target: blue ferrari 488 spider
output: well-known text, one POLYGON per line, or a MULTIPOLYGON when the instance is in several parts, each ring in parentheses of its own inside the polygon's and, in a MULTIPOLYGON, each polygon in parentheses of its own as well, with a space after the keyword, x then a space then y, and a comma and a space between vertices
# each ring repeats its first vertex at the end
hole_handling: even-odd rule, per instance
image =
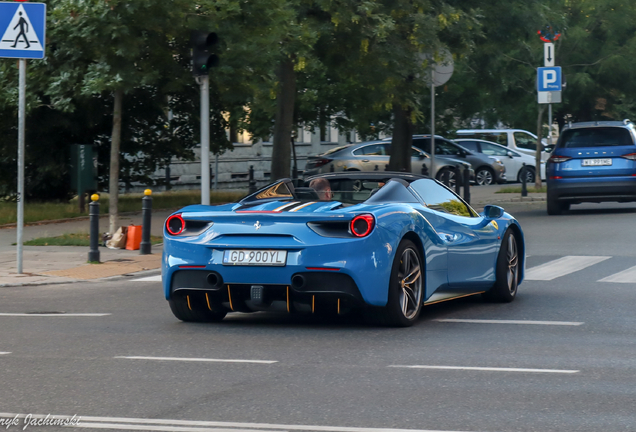
POLYGON ((383 325, 408 326, 414 323, 424 305, 480 293, 488 300, 503 302, 512 301, 523 278, 525 250, 523 233, 518 222, 500 207, 487 205, 480 215, 459 196, 436 180, 412 174, 383 172, 345 172, 317 175, 306 179, 302 187, 288 179, 277 181, 235 203, 216 206, 188 206, 171 215, 165 223, 162 274, 165 295, 175 316, 184 321, 220 321, 230 312, 274 311, 315 313, 326 312, 340 313, 355 308, 364 308, 367 316, 383 325))

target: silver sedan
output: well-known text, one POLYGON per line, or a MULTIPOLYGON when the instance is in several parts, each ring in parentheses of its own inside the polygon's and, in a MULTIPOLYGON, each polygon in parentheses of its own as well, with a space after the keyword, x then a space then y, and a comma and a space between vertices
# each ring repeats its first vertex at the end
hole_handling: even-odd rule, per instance
MULTIPOLYGON (((320 155, 308 158, 303 175, 308 176, 328 172, 351 171, 384 171, 389 164, 391 143, 384 141, 372 141, 333 148, 320 155)), ((448 171, 450 181, 454 184, 454 167, 459 166, 462 173, 465 169, 469 171, 471 180, 474 180, 474 172, 470 164, 464 161, 444 156, 435 156, 435 178, 441 180, 444 174, 448 171)), ((430 175, 431 159, 427 153, 412 146, 411 171, 416 174, 430 175)))

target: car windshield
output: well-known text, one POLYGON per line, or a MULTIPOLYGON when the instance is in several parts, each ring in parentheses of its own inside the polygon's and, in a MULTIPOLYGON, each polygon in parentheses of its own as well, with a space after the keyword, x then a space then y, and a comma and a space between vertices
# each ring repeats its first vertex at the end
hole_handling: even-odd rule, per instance
MULTIPOLYGON (((330 179, 329 183, 331 191, 331 196, 322 194, 318 190, 317 192, 322 201, 337 201, 348 204, 357 204, 366 201, 371 195, 379 190, 389 179, 346 179, 330 179)), ((306 182, 304 187, 311 187, 310 182, 306 182)))
POLYGON ((564 148, 608 147, 613 146, 629 146, 634 145, 630 132, 626 128, 612 127, 593 127, 595 128, 577 129, 571 129, 564 131, 559 141, 558 147, 564 148))

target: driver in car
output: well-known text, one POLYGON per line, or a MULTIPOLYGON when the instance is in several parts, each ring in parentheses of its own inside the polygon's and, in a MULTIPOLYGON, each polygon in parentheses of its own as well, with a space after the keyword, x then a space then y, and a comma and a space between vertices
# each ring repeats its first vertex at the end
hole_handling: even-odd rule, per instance
POLYGON ((309 187, 313 188, 317 192, 318 196, 321 201, 330 201, 333 197, 333 193, 331 189, 330 184, 328 180, 323 178, 316 178, 310 182, 309 187))

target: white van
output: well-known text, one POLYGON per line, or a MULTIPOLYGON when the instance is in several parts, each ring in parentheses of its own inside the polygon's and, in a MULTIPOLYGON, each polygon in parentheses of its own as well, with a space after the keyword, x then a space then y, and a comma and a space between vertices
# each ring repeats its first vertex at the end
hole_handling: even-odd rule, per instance
MULTIPOLYGON (((469 138, 480 139, 497 143, 522 153, 528 154, 534 157, 536 150, 537 136, 530 132, 518 129, 466 129, 457 131, 457 138, 469 138)), ((542 160, 547 160, 551 154, 543 149, 542 154, 542 160)), ((542 140, 544 148, 547 144, 546 140, 542 140)))

